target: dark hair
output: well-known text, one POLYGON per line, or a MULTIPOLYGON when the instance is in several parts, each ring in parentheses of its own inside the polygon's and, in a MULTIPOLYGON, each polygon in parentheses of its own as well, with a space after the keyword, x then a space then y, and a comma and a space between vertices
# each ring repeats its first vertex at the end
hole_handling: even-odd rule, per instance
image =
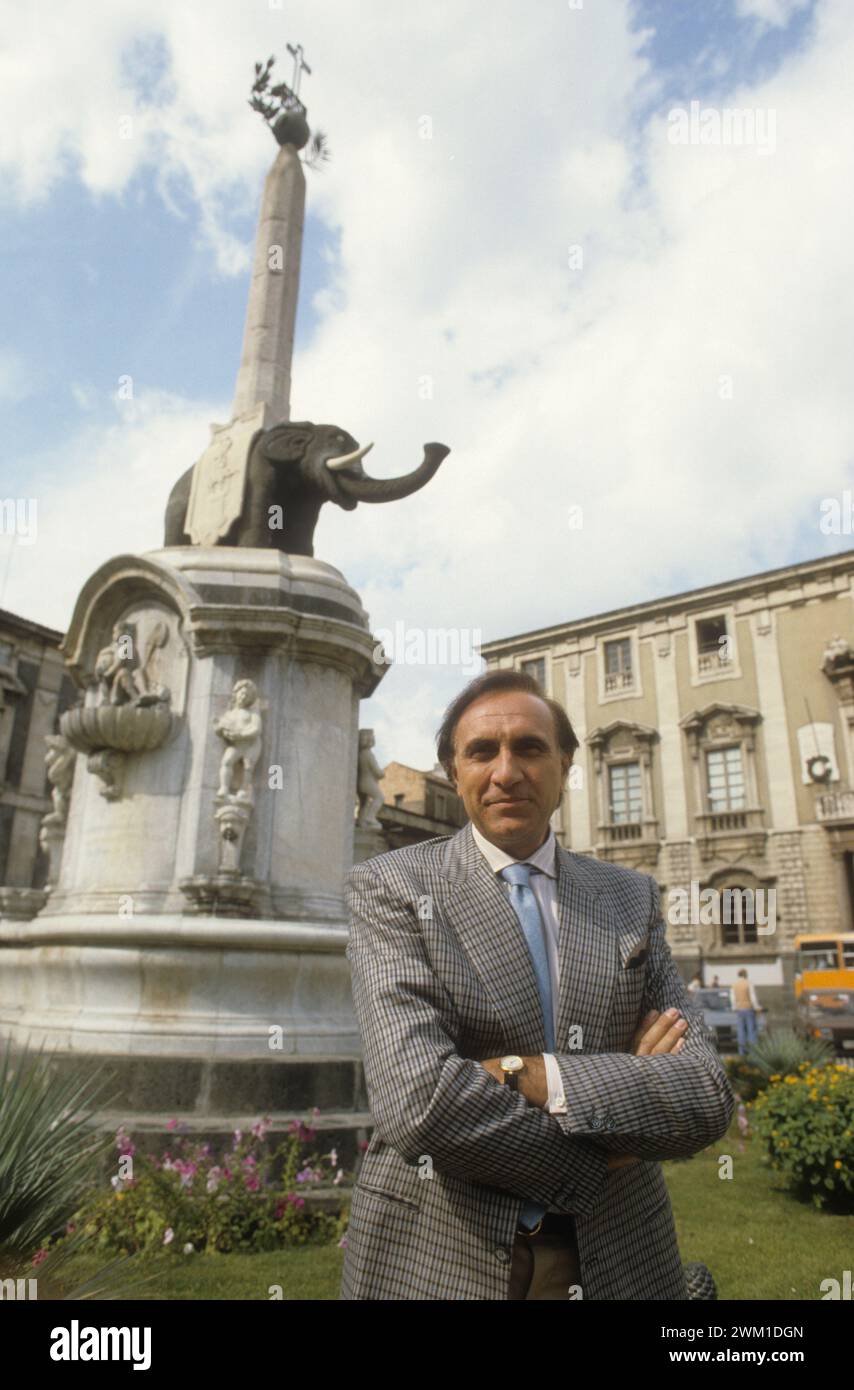
POLYGON ((513 669, 501 669, 486 672, 475 678, 458 694, 447 708, 437 735, 437 757, 449 780, 453 780, 450 768, 454 755, 454 737, 457 724, 467 708, 482 696, 493 692, 518 690, 533 695, 544 702, 552 713, 557 741, 562 752, 572 758, 579 744, 566 711, 558 702, 546 696, 538 681, 532 675, 513 669))

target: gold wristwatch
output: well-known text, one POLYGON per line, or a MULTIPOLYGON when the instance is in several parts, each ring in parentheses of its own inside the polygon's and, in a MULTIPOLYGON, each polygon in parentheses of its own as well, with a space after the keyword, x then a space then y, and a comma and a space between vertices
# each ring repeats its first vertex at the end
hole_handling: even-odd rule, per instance
POLYGON ((524 1068, 524 1063, 521 1057, 511 1054, 500 1058, 500 1065, 504 1078, 504 1084, 514 1091, 518 1091, 518 1076, 524 1068))

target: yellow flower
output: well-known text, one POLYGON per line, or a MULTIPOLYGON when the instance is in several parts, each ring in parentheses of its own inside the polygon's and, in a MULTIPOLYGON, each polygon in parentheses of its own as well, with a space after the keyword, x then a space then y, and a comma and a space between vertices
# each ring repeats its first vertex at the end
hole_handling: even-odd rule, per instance
POLYGON ((781 1079, 780 1074, 773 1074, 770 1078, 771 1082, 779 1081, 781 1079))
POLYGON ((834 1169, 841 1169, 843 1165, 841 1160, 836 1160, 834 1163, 834 1169))
POLYGON ((117 1200, 122 1200, 125 1194, 122 1192, 118 1192, 118 1190, 115 1194, 117 1200))

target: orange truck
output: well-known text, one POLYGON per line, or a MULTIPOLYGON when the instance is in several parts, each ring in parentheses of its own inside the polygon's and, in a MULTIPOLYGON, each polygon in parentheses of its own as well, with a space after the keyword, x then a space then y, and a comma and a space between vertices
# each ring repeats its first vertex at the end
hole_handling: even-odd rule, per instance
POLYGON ((796 1029, 801 1035, 819 1038, 832 1044, 835 1052, 841 1059, 850 1058, 854 1063, 854 932, 840 933, 802 934, 795 938, 796 963, 795 986, 796 1012, 796 1029))

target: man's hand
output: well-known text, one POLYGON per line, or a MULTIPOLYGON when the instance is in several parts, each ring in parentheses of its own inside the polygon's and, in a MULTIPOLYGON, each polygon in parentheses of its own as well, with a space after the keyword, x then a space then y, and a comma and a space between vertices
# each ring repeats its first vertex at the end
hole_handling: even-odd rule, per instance
MULTIPOLYGON (((633 1036, 631 1050, 633 1055, 659 1055, 667 1053, 677 1054, 683 1050, 687 1022, 680 1018, 678 1010, 674 1008, 661 1013, 653 1009, 644 1017, 633 1036)), ((548 1102, 548 1087, 543 1054, 523 1057, 524 1071, 519 1075, 518 1090, 530 1104, 546 1109, 548 1102)), ((613 1170, 641 1161, 635 1155, 608 1155, 608 1170, 613 1170)), ((499 1058, 491 1058, 479 1063, 500 1084, 505 1084, 499 1058)))
POLYGON ((662 1014, 655 1010, 650 1011, 641 1022, 632 1040, 631 1052, 635 1055, 659 1055, 665 1053, 677 1054, 683 1050, 685 1034, 688 1026, 687 1022, 681 1018, 677 1009, 673 1008, 662 1014))

